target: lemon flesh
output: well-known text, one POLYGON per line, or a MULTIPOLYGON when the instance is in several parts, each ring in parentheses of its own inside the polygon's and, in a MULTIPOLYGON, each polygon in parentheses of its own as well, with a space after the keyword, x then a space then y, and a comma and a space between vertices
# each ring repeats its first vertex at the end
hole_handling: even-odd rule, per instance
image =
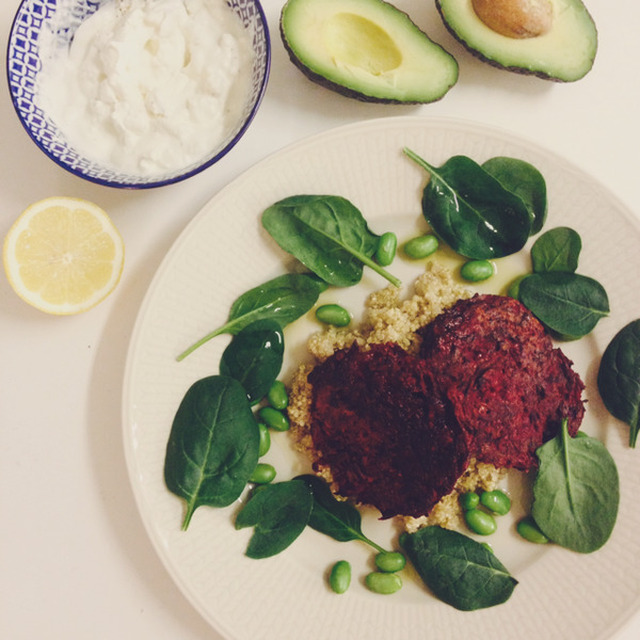
POLYGON ((84 200, 66 197, 53 197, 31 204, 18 218, 6 236, 3 249, 3 263, 9 281, 13 289, 24 301, 45 312, 60 315, 76 314, 92 308, 112 292, 120 278, 124 262, 124 246, 121 236, 106 213, 99 206, 84 200))

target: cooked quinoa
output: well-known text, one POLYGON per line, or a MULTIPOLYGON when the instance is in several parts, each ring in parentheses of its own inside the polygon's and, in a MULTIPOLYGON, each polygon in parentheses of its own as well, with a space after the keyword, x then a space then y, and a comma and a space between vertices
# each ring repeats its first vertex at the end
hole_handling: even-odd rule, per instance
MULTIPOLYGON (((451 272, 437 263, 429 262, 425 272, 416 279, 411 296, 402 300, 399 288, 389 286, 371 294, 366 302, 363 320, 357 327, 329 327, 312 335, 308 342, 308 349, 316 363, 324 361, 335 352, 349 347, 355 343, 362 349, 366 350, 368 345, 394 342, 410 353, 417 354, 420 344, 420 339, 416 332, 457 301, 471 296, 470 292, 454 282, 451 272)), ((505 472, 490 465, 471 461, 467 469, 459 479, 453 491, 442 499, 427 515, 418 518, 401 517, 405 530, 412 532, 423 526, 436 524, 448 528, 456 528, 463 522, 458 497, 462 492, 495 489, 505 472)), ((294 375, 290 385, 290 399, 288 413, 291 424, 291 436, 295 439, 296 447, 316 463, 320 455, 314 448, 310 432, 310 411, 312 399, 312 388, 307 379, 315 364, 305 364, 300 366, 294 375)), ((324 471, 325 478, 331 483, 330 472, 324 471)))

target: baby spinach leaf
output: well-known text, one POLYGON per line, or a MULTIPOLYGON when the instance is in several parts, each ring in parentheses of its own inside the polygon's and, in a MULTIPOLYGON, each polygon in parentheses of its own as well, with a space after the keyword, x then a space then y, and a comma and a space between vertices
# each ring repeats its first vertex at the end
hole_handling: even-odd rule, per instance
POLYGON ((556 437, 539 447, 536 453, 539 460, 539 470, 533 486, 533 496, 532 515, 536 523, 546 536, 561 546, 583 553, 590 553, 600 548, 608 539, 616 522, 619 500, 619 479, 615 462, 603 444, 594 438, 587 436, 572 438, 568 435, 567 422, 564 419, 560 433, 556 437))
POLYGON ((537 273, 554 271, 567 272, 576 272, 578 261, 582 246, 580 235, 574 230, 568 227, 557 227, 547 231, 538 238, 531 247, 531 255, 533 271, 537 273))
POLYGON ((517 584, 517 580, 511 576, 507 570, 491 551, 484 545, 458 532, 435 526, 426 526, 411 534, 403 534, 400 539, 400 543, 422 579, 438 598, 459 610, 468 611, 495 606, 508 600, 517 584))
POLYGON ((499 181, 504 188, 512 192, 523 201, 529 212, 531 223, 530 236, 538 233, 542 228, 546 220, 548 204, 547 197, 546 183, 540 171, 528 162, 515 158, 499 156, 490 159, 482 164, 482 168, 499 181))
POLYGON ((259 435, 258 426, 250 408, 244 388, 237 380, 226 376, 210 376, 195 382, 186 393, 174 418, 167 446, 164 468, 164 479, 169 490, 186 501, 186 512, 182 526, 183 531, 187 529, 194 511, 202 505, 221 507, 227 506, 237 499, 243 490, 258 461, 259 435))
POLYGON ((306 482, 313 494, 313 509, 309 521, 309 525, 316 530, 341 542, 359 540, 368 544, 382 553, 384 549, 363 535, 361 528, 361 516, 358 510, 348 502, 336 499, 326 481, 320 477, 309 474, 297 477, 306 482))
POLYGON ((237 379, 245 388, 250 404, 256 404, 265 396, 281 370, 284 351, 284 337, 282 329, 279 323, 272 319, 262 319, 251 324, 242 329, 232 340, 223 353, 220 362, 220 373, 237 379))
POLYGON ((269 557, 277 554, 285 549, 302 533, 308 522, 313 503, 311 491, 304 481, 294 479, 288 481, 262 486, 256 491, 238 514, 235 523, 236 529, 255 527, 246 552, 247 557, 258 559, 269 557))
POLYGON ((298 195, 281 200, 265 210, 262 215, 262 225, 282 249, 295 257, 314 273, 330 284, 341 287, 357 284, 361 279, 364 265, 368 266, 396 286, 400 286, 400 281, 389 273, 373 259, 379 243, 379 236, 371 232, 361 212, 348 200, 339 196, 323 195, 298 195))
POLYGON ((576 339, 588 334, 595 326, 599 320, 609 314, 609 304, 606 290, 594 279, 574 273, 560 272, 543 272, 529 275, 519 282, 518 293, 519 300, 550 330, 563 339, 576 339))
POLYGON ((640 426, 640 318, 629 323, 618 332, 607 346, 602 356, 598 372, 597 383, 599 392, 607 410, 615 417, 629 425, 630 429, 629 445, 635 448, 640 426))
POLYGON ((328 284, 311 274, 289 273, 274 278, 246 292, 234 301, 226 323, 206 335, 180 354, 176 360, 181 361, 194 351, 217 335, 228 333, 234 335, 256 320, 268 318, 275 320, 283 327, 297 319, 313 307, 322 291, 326 290, 328 284))
POLYGON ((436 233, 456 252, 471 259, 493 259, 516 253, 524 246, 529 236, 531 225, 529 213, 523 201, 516 195, 504 188, 499 181, 467 156, 454 156, 439 168, 433 167, 409 149, 404 152, 432 176, 423 192, 422 207, 424 217, 436 233))

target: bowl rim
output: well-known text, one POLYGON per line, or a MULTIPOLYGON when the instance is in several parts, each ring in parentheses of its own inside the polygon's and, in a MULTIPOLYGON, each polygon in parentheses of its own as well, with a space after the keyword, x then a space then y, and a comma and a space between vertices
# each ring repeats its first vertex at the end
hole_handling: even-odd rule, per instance
MULTIPOLYGON (((71 166, 44 147, 32 132, 31 128, 25 120, 13 90, 11 80, 12 44, 19 17, 25 5, 35 0, 21 0, 14 15, 8 34, 6 53, 5 74, 11 100, 19 121, 30 138, 45 155, 56 164, 75 176, 93 183, 113 188, 134 190, 151 189, 178 183, 202 172, 216 163, 230 152, 242 138, 255 117, 265 95, 270 75, 271 61, 271 38, 268 24, 261 0, 251 0, 255 6, 258 17, 263 26, 265 43, 265 58, 264 71, 260 80, 260 87, 248 115, 231 140, 216 154, 204 162, 185 172, 170 177, 147 182, 136 183, 105 179, 88 175, 82 171, 71 166)), ((225 0, 226 5, 230 6, 231 0, 225 0)))

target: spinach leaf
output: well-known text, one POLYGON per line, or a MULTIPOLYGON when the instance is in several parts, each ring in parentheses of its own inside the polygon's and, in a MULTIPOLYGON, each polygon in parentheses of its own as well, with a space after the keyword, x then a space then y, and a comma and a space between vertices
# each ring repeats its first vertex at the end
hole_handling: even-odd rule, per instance
POLYGON ((542 228, 546 220, 548 206, 546 184, 544 178, 537 168, 525 161, 514 158, 499 156, 490 159, 482 164, 482 168, 499 181, 505 189, 512 192, 523 201, 529 213, 531 222, 530 236, 538 233, 542 228))
POLYGON ((629 445, 635 448, 640 426, 640 318, 629 323, 617 333, 606 348, 601 359, 597 379, 598 390, 607 410, 615 417, 629 425, 630 429, 629 445))
POLYGON ((435 526, 426 526, 411 534, 401 534, 400 542, 421 578, 437 597, 459 610, 468 611, 495 606, 508 600, 517 584, 517 582, 489 549, 482 544, 458 532, 435 526))
POLYGON ((594 279, 574 273, 560 272, 543 272, 529 275, 519 282, 518 293, 519 299, 544 325, 559 337, 565 339, 576 339, 589 333, 601 318, 609 314, 609 304, 606 290, 594 279))
POLYGON ((401 282, 379 265, 373 258, 379 244, 380 237, 371 232, 361 212, 348 200, 339 196, 321 195, 300 195, 289 197, 274 204, 262 213, 262 225, 282 249, 295 257, 314 273, 330 284, 341 287, 357 284, 361 280, 364 265, 368 266, 396 286, 400 286, 401 282))
POLYGON ((521 199, 506 189, 492 176, 470 158, 463 156, 454 156, 439 168, 434 168, 406 147, 404 152, 432 176, 423 192, 422 207, 424 217, 436 233, 456 252, 471 259, 493 259, 516 253, 525 245, 530 233, 531 223, 527 208, 521 199))
POLYGON ((568 435, 567 421, 563 420, 561 431, 556 437, 539 447, 536 453, 539 460, 539 470, 533 486, 533 496, 532 515, 536 523, 547 537, 561 546, 583 553, 589 553, 598 549, 607 541, 615 525, 619 501, 619 479, 615 462, 603 444, 594 438, 587 436, 572 438, 568 435))
POLYGON ((361 531, 361 516, 358 510, 348 502, 337 500, 331 491, 326 481, 320 477, 309 474, 297 477, 306 483, 312 491, 314 501, 309 523, 312 528, 341 542, 359 540, 368 544, 380 552, 384 552, 384 549, 368 538, 361 531))
POLYGON ((308 522, 313 503, 311 491, 305 481, 293 480, 262 486, 256 491, 238 514, 235 523, 236 529, 255 527, 246 552, 247 557, 258 559, 269 557, 277 554, 285 549, 302 533, 308 522))
POLYGON ((194 351, 217 335, 228 333, 234 335, 256 320, 267 318, 275 320, 283 327, 297 319, 313 307, 322 291, 326 290, 327 284, 311 274, 291 273, 276 277, 242 294, 232 305, 227 322, 199 340, 179 355, 176 360, 181 361, 194 351))
POLYGON ((258 461, 259 431, 242 385, 235 379, 224 376, 210 376, 195 382, 186 393, 174 418, 167 446, 164 468, 164 479, 169 490, 186 501, 187 506, 182 529, 187 530, 194 511, 202 505, 221 507, 227 506, 237 499, 243 490, 258 461))
POLYGON ((245 327, 236 335, 223 352, 220 363, 220 373, 237 379, 243 386, 247 394, 250 404, 256 404, 264 397, 280 372, 283 360, 284 348, 284 338, 282 329, 279 323, 271 319, 261 319, 245 327))
POLYGON ((568 227, 556 227, 542 234, 532 245, 531 252, 533 271, 537 273, 556 271, 565 272, 576 272, 578 261, 582 246, 580 235, 574 230, 568 227))

